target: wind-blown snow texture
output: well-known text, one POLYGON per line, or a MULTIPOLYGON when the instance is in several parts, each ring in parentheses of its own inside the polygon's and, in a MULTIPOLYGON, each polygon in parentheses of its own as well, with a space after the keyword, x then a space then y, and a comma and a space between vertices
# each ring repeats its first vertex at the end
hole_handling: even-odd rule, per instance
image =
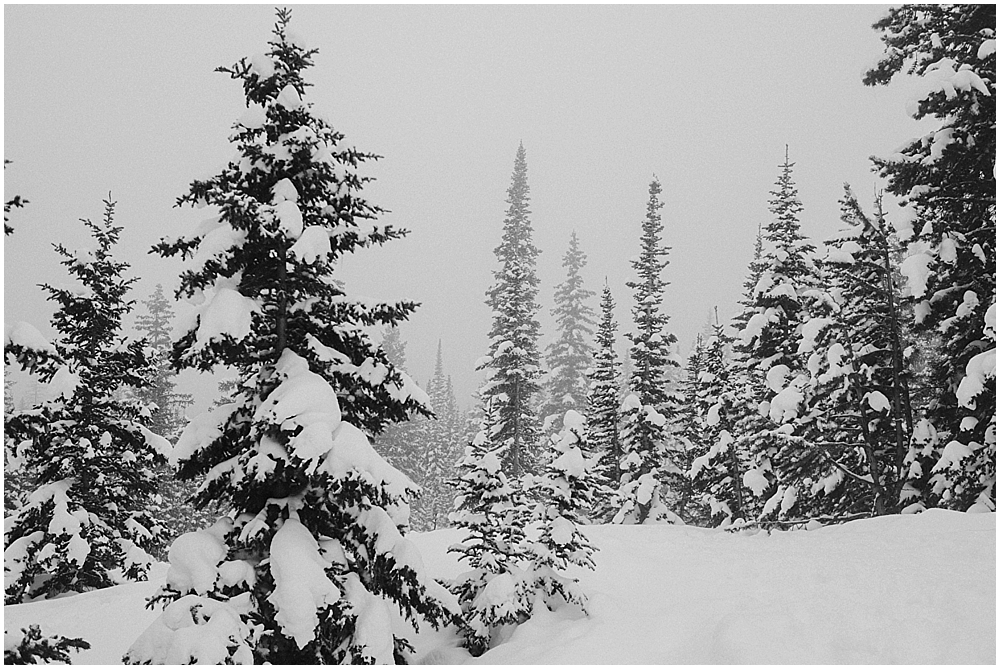
MULTIPOLYGON (((596 571, 579 570, 580 586, 590 597, 589 614, 538 611, 507 640, 475 660, 459 647, 456 635, 423 627, 415 640, 416 662, 503 664, 861 663, 880 664, 994 663, 996 659, 996 517, 994 513, 974 514, 932 510, 916 515, 883 517, 814 530, 750 535, 678 526, 590 526, 582 529, 600 550, 595 555, 596 571)), ((151 583, 129 584, 66 598, 5 607, 5 629, 15 629, 39 622, 46 634, 84 637, 93 647, 72 658, 79 664, 114 663, 159 612, 143 610, 144 600, 165 576, 164 568, 158 567, 151 583)), ((460 539, 458 530, 411 535, 432 577, 452 577, 462 569, 446 548, 460 539)))

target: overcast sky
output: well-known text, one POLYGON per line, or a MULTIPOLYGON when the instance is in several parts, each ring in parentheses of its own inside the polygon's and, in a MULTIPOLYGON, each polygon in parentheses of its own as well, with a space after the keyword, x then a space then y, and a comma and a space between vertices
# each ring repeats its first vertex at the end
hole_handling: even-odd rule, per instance
MULTIPOLYGON (((881 54, 881 42, 870 26, 884 11, 884 6, 335 6, 306 5, 293 8, 292 29, 320 51, 307 78, 315 85, 305 96, 358 148, 385 156, 366 171, 378 179, 366 192, 370 200, 392 211, 383 220, 412 230, 408 239, 357 254, 341 265, 350 293, 388 300, 413 299, 423 304, 402 330, 411 374, 423 385, 431 374, 438 338, 463 406, 481 380, 473 365, 486 351, 491 315, 483 300, 492 278, 516 147, 523 140, 527 155, 538 263, 544 347, 555 335, 550 310, 570 232, 575 230, 590 261, 583 274, 590 290, 599 291, 606 276, 619 306, 620 332, 630 329, 629 258, 636 256, 649 183, 655 173, 663 184, 665 239, 671 250, 664 307, 684 355, 716 304, 724 318, 734 313, 758 226, 769 221, 767 201, 788 144, 803 205, 803 231, 818 240, 837 230, 842 183, 852 183, 864 203, 878 185, 867 157, 888 154, 920 130, 905 113, 906 87, 864 88, 861 75, 881 54)), ((274 12, 269 6, 4 6, 4 156, 14 161, 4 172, 5 201, 17 193, 31 202, 12 216, 15 234, 4 240, 4 319, 30 321, 47 334, 51 307, 35 284, 67 280, 49 243, 81 244, 88 240, 80 217, 99 218, 109 190, 118 204, 116 223, 125 227, 120 253, 141 279, 133 296, 142 300, 160 283, 172 291, 181 265, 146 253, 156 240, 189 233, 209 213, 172 207, 192 179, 214 175, 234 153, 226 138, 245 105, 241 85, 212 69, 265 50, 274 12)))

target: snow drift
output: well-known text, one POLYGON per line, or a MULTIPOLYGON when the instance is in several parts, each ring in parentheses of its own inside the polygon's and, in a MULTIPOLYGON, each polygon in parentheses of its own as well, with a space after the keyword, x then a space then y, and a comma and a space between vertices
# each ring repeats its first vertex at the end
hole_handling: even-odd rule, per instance
MULTIPOLYGON (((994 513, 972 514, 932 510, 917 515, 884 517, 806 531, 742 534, 678 526, 591 526, 582 529, 600 550, 595 555, 596 571, 579 570, 575 575, 590 599, 590 617, 564 611, 539 611, 502 643, 475 660, 457 646, 457 635, 421 627, 413 662, 503 664, 867 663, 937 664, 994 663, 996 659, 996 522, 994 513)), ((153 569, 154 580, 47 601, 5 607, 5 630, 41 623, 43 633, 84 637, 93 647, 73 658, 76 663, 114 663, 159 612, 143 610, 144 600, 165 576, 165 567, 153 569)), ((455 577, 462 568, 445 549, 460 539, 458 530, 409 535, 420 551, 430 576, 455 577)))

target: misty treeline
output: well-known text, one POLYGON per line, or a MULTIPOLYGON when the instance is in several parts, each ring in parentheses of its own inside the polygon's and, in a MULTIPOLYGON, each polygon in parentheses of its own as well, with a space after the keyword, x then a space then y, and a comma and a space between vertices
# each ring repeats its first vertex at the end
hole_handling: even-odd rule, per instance
MULTIPOLYGON (((363 198, 362 164, 377 157, 354 148, 304 100, 313 54, 289 28, 290 12, 280 9, 267 52, 217 70, 241 84, 248 105, 229 138, 239 155, 212 178, 194 181, 176 204, 213 207, 217 214, 188 236, 159 242, 153 252, 188 261, 173 297, 197 306, 172 340, 173 303, 157 288, 137 320, 140 339, 125 334, 122 319, 134 309, 128 265, 112 255, 120 233, 109 196, 101 222, 85 221, 97 250, 55 249, 76 287, 42 286, 56 305, 51 343, 27 322, 6 325, 5 357, 49 386, 51 399, 18 409, 5 389, 5 479, 21 482, 5 495, 5 601, 17 603, 142 579, 169 539, 167 580, 151 601, 165 612, 130 648, 126 662, 405 662, 414 648, 389 620, 389 608, 436 627, 455 626, 475 655, 532 614, 535 605, 587 607, 568 566, 593 567, 592 548, 578 527, 590 523, 683 523, 730 528, 796 526, 939 507, 968 511, 995 511, 995 10, 994 6, 901 6, 875 24, 887 48, 863 83, 886 86, 898 74, 916 74, 929 84, 912 115, 936 120, 935 129, 872 163, 902 212, 890 218, 882 193, 862 199, 844 185, 841 231, 828 240, 807 240, 788 149, 767 199, 772 218, 759 229, 737 313, 726 321, 715 314, 683 361, 670 328, 670 197, 653 177, 626 297, 583 285, 587 240, 572 236, 562 260, 566 278, 554 290, 557 336, 542 352, 526 149, 517 149, 488 303, 493 315, 476 408, 460 413, 439 345, 433 376, 423 388, 409 377, 398 327, 417 306, 411 302, 379 303, 351 297, 333 274, 338 257, 400 238, 407 232, 378 222, 382 209, 363 198), (452 583, 428 579, 406 531, 450 526, 463 530, 464 539, 451 548, 469 568, 452 583), (184 419, 191 398, 175 391, 175 374, 184 369, 229 371, 210 410, 184 419), (629 300, 630 323, 615 322, 615 300, 629 300)), ((35 633, 24 638, 39 650, 73 646, 35 633)), ((17 196, 5 204, 5 234, 14 233, 7 216, 28 202, 17 196)))

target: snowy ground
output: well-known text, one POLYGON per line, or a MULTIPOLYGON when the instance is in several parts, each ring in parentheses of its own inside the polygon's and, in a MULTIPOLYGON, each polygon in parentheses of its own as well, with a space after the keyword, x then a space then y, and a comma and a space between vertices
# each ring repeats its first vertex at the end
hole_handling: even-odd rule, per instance
MULTIPOLYGON (((996 663, 996 514, 964 514, 930 510, 917 516, 897 516, 808 531, 745 535, 673 526, 600 526, 585 529, 599 549, 596 571, 581 574, 582 585, 591 597, 591 615, 585 618, 567 611, 538 613, 507 640, 475 660, 453 647, 453 635, 425 633, 417 640, 418 661, 445 663, 513 664, 860 663, 873 664, 996 663)), ((143 600, 156 586, 147 582, 26 605, 5 607, 5 627, 14 628, 40 622, 45 633, 85 637, 94 648, 75 657, 75 663, 114 663, 156 614, 143 609, 143 600)), ((432 576, 455 576, 461 567, 444 550, 461 537, 455 530, 412 535, 432 576)))

